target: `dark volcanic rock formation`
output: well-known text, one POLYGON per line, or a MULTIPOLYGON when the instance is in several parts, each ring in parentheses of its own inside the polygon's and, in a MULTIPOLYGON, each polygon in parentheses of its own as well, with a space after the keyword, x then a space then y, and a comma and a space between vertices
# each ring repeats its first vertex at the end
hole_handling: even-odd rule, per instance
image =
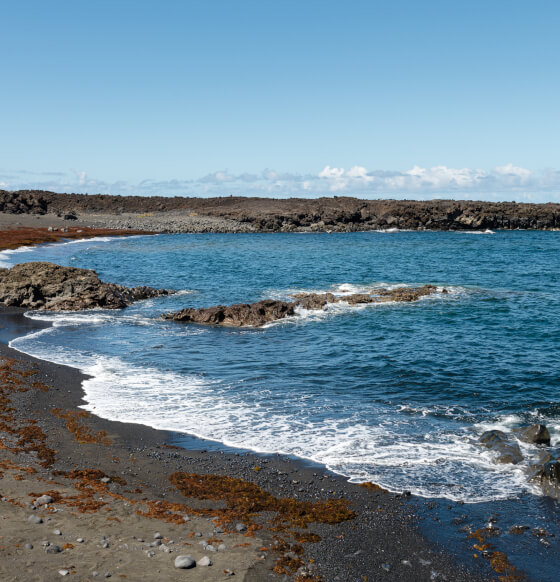
POLYGON ((529 443, 535 444, 550 445, 551 441, 550 433, 545 425, 539 424, 534 424, 522 427, 513 430, 519 440, 529 443))
MULTIPOLYGON (((80 214, 97 213, 115 214, 128 213, 160 213, 178 211, 232 220, 239 224, 239 231, 252 230, 263 232, 320 231, 355 231, 392 228, 422 230, 549 229, 560 228, 560 203, 530 204, 524 203, 439 200, 421 201, 399 200, 365 200, 347 197, 308 199, 280 199, 233 197, 206 198, 122 196, 71 194, 60 194, 43 191, 26 191, 10 192, 0 190, 0 211, 9 213, 64 214, 75 212, 80 214)), ((160 231, 166 231, 163 223, 160 231)))
POLYGON ((365 294, 356 294, 345 296, 336 296, 331 293, 301 293, 294 296, 295 301, 289 302, 277 300, 265 300, 251 304, 237 304, 229 306, 215 306, 207 308, 187 308, 178 312, 164 314, 165 319, 189 323, 238 327, 259 327, 268 323, 290 316, 296 315, 295 308, 300 307, 307 309, 322 309, 329 303, 346 302, 353 305, 357 304, 378 303, 394 301, 407 302, 418 300, 422 297, 436 292, 437 288, 431 284, 415 288, 377 289, 365 294))
POLYGON ((491 430, 483 433, 479 439, 480 443, 492 451, 496 454, 495 462, 499 464, 517 464, 522 461, 523 458, 518 444, 511 439, 510 436, 499 430, 491 430))
POLYGON ((294 314, 294 303, 272 300, 265 300, 252 304, 237 304, 229 306, 217 306, 197 309, 188 308, 176 313, 165 314, 165 318, 181 322, 239 327, 246 326, 258 327, 270 322, 281 319, 294 314))
POLYGON ((121 285, 101 282, 95 271, 61 266, 46 262, 31 262, 16 265, 10 269, 0 269, 0 302, 6 305, 32 309, 57 311, 66 310, 73 311, 94 308, 116 309, 125 307, 138 300, 169 294, 169 290, 157 290, 150 287, 143 287, 128 288, 121 285))

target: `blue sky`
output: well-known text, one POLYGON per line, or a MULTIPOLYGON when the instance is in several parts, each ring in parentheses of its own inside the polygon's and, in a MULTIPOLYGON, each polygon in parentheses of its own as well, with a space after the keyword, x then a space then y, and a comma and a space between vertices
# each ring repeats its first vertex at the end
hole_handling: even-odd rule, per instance
POLYGON ((461 2, 445 1, 213 1, 23 1, 0 3, 0 188, 40 187, 61 191, 188 195, 244 194, 281 196, 356 195, 364 197, 417 198, 439 197, 545 201, 560 201, 560 34, 560 3, 551 1, 494 0, 461 2))

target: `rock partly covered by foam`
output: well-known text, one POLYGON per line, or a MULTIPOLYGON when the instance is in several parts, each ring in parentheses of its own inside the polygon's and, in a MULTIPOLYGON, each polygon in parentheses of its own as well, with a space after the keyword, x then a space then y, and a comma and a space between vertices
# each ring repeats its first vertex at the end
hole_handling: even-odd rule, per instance
POLYGON ((138 300, 170 294, 168 290, 160 290, 142 286, 131 288, 116 284, 102 282, 95 271, 70 267, 64 267, 46 262, 31 262, 16 265, 10 269, 0 269, 0 302, 6 305, 31 309, 56 311, 67 310, 72 311, 95 308, 116 309, 125 307, 138 300))
POLYGON ((392 289, 375 289, 368 293, 337 296, 332 293, 302 293, 294 295, 294 301, 285 301, 268 299, 251 304, 237 304, 229 306, 220 305, 207 308, 187 308, 177 312, 170 313, 163 315, 165 319, 189 323, 238 327, 257 327, 297 314, 296 308, 300 307, 307 310, 322 309, 329 303, 345 302, 352 305, 359 304, 391 302, 411 302, 436 292, 437 288, 431 284, 420 287, 412 288, 407 287, 392 289))
POLYGON ((535 444, 550 445, 551 441, 551 436, 546 426, 542 424, 534 424, 522 427, 513 430, 519 440, 529 443, 535 444))
POLYGON ((490 430, 485 432, 480 436, 479 441, 482 445, 491 450, 495 453, 494 461, 499 464, 517 464, 523 460, 523 457, 519 445, 507 434, 499 430, 490 430))

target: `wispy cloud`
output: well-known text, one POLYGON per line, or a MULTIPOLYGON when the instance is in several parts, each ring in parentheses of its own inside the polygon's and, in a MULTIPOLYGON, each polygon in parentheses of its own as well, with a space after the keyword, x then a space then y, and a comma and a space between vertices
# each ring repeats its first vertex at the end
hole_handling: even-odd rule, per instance
POLYGON ((216 171, 198 178, 159 180, 147 178, 138 182, 120 181, 110 182, 89 176, 85 170, 71 170, 67 172, 0 171, 0 188, 13 190, 22 189, 42 189, 63 192, 77 192, 123 194, 208 196, 221 195, 241 195, 286 197, 295 196, 308 197, 338 195, 358 196, 364 198, 372 197, 422 199, 441 197, 461 199, 475 198, 483 200, 560 201, 560 170, 550 169, 535 171, 509 163, 495 166, 489 170, 474 168, 453 168, 443 165, 427 168, 416 165, 405 171, 370 169, 360 165, 355 165, 348 168, 325 165, 319 172, 304 174, 280 172, 268 168, 258 174, 250 173, 235 174, 226 169, 216 171))

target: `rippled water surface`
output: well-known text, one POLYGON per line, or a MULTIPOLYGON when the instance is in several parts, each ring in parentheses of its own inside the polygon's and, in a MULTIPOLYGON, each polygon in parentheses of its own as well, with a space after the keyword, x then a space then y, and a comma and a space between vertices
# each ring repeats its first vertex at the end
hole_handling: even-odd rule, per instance
MULTIPOLYGON (((497 466, 475 440, 488 427, 508 430, 523 423, 539 421, 549 425, 554 443, 560 439, 560 275, 560 232, 452 233, 448 232, 342 233, 336 234, 167 235, 75 242, 0 255, 4 265, 32 259, 96 269, 104 280, 131 285, 144 284, 181 290, 176 296, 139 303, 123 311, 98 311, 70 314, 36 314, 31 317, 52 321, 56 326, 13 341, 11 346, 35 356, 80 367, 93 377, 85 382, 88 409, 110 419, 143 423, 263 452, 282 452, 312 459, 356 480, 372 480, 394 490, 407 489, 420 494, 472 501, 511 497, 530 489, 521 466, 497 466), (192 326, 157 319, 162 312, 186 307, 282 298, 299 291, 355 292, 382 285, 422 285, 428 282, 448 290, 415 303, 352 307, 340 303, 325 312, 301 312, 298 317, 260 329, 229 329, 192 326)), ((527 464, 537 451, 528 445, 522 445, 527 464)))

